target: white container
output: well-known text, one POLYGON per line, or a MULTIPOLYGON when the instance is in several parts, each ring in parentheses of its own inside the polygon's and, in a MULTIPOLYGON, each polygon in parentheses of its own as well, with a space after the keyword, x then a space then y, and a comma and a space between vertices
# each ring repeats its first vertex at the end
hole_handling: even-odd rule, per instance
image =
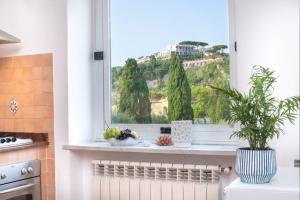
POLYGON ((173 121, 171 122, 172 128, 172 137, 174 144, 175 147, 189 147, 191 146, 192 138, 192 121, 190 120, 184 120, 180 121, 173 121))
POLYGON ((134 146, 139 144, 140 143, 140 139, 134 139, 130 137, 124 140, 118 140, 114 138, 109 139, 107 140, 110 145, 113 146, 134 146))

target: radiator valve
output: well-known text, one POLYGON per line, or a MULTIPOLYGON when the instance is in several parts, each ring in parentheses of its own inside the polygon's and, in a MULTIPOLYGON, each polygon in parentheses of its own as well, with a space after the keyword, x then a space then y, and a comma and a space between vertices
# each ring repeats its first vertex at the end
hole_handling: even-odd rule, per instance
POLYGON ((221 170, 224 175, 229 175, 232 169, 232 168, 230 165, 229 167, 223 168, 221 170))

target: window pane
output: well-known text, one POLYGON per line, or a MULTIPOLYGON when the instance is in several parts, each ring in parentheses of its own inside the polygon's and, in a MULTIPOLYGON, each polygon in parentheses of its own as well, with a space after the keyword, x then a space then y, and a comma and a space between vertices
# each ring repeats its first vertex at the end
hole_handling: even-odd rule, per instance
POLYGON ((228 48, 229 38, 228 5, 227 0, 167 0, 163 1, 155 0, 125 0, 121 1, 111 0, 111 88, 112 92, 111 103, 112 123, 137 123, 141 124, 158 123, 168 123, 174 120, 191 119, 196 123, 206 123, 223 124, 227 114, 226 109, 228 102, 217 94, 209 85, 220 87, 225 87, 229 85, 229 52, 228 48))

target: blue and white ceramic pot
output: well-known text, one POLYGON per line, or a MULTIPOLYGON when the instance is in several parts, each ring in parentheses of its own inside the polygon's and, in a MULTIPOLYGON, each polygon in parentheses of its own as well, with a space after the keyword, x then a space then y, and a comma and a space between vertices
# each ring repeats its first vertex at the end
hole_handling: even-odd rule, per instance
POLYGON ((235 170, 237 174, 240 178, 241 182, 255 184, 268 183, 276 173, 277 169, 276 154, 274 149, 258 150, 250 150, 250 148, 240 148, 237 150, 236 157, 236 163, 235 170))

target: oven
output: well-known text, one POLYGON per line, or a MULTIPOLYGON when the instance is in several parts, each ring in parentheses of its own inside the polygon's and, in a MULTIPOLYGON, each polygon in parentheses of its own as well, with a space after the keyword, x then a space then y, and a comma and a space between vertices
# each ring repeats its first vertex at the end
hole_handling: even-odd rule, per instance
POLYGON ((12 164, 13 165, 0 166, 0 200, 41 200, 40 189, 40 160, 34 160, 34 161, 12 164))

